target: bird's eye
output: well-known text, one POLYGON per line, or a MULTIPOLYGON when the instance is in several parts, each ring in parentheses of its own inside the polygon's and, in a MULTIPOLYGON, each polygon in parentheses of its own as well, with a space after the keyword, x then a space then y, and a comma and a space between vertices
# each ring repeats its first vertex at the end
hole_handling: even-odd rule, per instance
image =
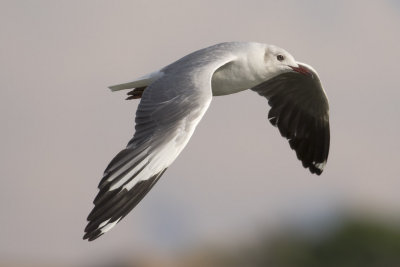
POLYGON ((277 60, 279 61, 283 61, 284 60, 284 56, 282 55, 277 55, 277 60))

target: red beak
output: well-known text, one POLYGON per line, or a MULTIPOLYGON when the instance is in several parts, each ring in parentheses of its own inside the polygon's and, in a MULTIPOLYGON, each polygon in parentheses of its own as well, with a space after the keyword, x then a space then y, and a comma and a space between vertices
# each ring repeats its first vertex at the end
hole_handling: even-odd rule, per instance
POLYGON ((305 75, 310 75, 312 74, 309 69, 304 66, 299 64, 298 67, 289 66, 294 70, 294 71, 305 75))

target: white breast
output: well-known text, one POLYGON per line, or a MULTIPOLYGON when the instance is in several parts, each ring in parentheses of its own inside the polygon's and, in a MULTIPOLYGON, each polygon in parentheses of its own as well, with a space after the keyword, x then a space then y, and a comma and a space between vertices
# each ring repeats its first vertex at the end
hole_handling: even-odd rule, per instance
POLYGON ((257 85, 266 79, 266 73, 264 61, 265 45, 254 43, 250 43, 246 48, 241 51, 236 51, 235 56, 237 56, 235 60, 228 63, 218 69, 214 74, 212 78, 212 91, 214 96, 217 96, 231 94, 248 89, 257 85))

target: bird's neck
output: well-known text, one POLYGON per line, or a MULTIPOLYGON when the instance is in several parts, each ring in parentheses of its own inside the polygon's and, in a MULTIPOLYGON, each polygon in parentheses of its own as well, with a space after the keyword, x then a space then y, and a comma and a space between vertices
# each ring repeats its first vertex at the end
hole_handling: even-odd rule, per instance
POLYGON ((252 54, 248 54, 248 53, 241 55, 235 60, 226 64, 215 71, 212 78, 212 92, 214 96, 226 95, 236 93, 253 87, 259 84, 267 79, 264 65, 263 58, 260 58, 260 52, 252 54))

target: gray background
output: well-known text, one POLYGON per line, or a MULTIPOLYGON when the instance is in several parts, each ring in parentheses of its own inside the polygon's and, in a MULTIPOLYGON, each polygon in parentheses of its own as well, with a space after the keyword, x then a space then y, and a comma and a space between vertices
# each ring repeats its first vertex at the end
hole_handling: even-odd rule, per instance
POLYGON ((0 170, 1 177, 0 198, 0 261, 54 262, 77 263, 118 256, 155 252, 167 255, 190 245, 203 242, 231 242, 256 235, 258 228, 275 229, 283 224, 294 223, 312 228, 321 220, 332 220, 338 211, 373 212, 385 217, 397 218, 400 210, 399 135, 399 64, 400 58, 399 45, 400 6, 397 1, 210 1, 2 1, 0 5, 0 112, 1 131, 0 170), (287 143, 267 121, 267 101, 252 92, 248 91, 229 96, 215 98, 188 145, 155 187, 127 218, 106 235, 92 244, 81 240, 86 217, 91 208, 103 170, 114 155, 125 146, 133 133, 133 120, 138 101, 124 101, 125 93, 111 93, 106 86, 131 80, 166 65, 190 52, 223 41, 256 41, 278 45, 292 53, 297 60, 305 62, 317 69, 330 100, 331 130, 331 152, 326 170, 320 177, 309 174, 297 160, 287 143))

